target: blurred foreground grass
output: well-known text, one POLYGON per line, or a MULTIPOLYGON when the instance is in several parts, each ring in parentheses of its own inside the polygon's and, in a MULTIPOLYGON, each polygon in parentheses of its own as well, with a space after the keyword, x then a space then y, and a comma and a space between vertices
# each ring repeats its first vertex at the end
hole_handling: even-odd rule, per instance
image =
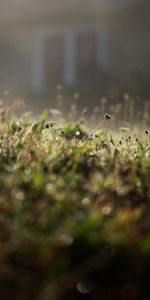
POLYGON ((127 128, 121 126, 119 136, 108 130, 102 130, 100 125, 105 124, 111 128, 112 117, 106 113, 95 129, 90 131, 84 124, 85 109, 77 122, 69 123, 62 120, 61 113, 57 110, 50 111, 56 119, 52 121, 46 110, 36 121, 30 114, 24 114, 21 118, 7 117, 4 108, 1 114, 0 133, 0 290, 1 299, 28 300, 65 300, 84 299, 101 300, 139 299, 144 300, 149 299, 150 251, 150 138, 148 129, 134 133, 127 128))

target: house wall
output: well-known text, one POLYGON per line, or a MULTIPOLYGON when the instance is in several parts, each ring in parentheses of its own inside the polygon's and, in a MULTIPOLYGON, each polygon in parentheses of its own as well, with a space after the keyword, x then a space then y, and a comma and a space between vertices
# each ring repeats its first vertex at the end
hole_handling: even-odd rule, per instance
POLYGON ((31 84, 32 76, 32 68, 33 50, 34 36, 35 32, 24 28, 10 28, 4 32, 0 32, 0 88, 16 89, 19 87, 22 89, 29 88, 31 84))
MULTIPOLYGON (((32 13, 27 11, 25 17, 21 19, 21 13, 19 19, 15 18, 6 22, 0 28, 0 86, 1 90, 6 88, 15 89, 33 90, 43 85, 42 80, 43 80, 42 73, 43 63, 40 52, 42 48, 39 40, 37 43, 37 37, 44 28, 53 29, 57 26, 70 28, 84 24, 85 26, 99 22, 107 27, 107 41, 105 33, 103 36, 103 47, 100 47, 99 63, 105 66, 105 75, 106 81, 105 85, 118 82, 122 84, 126 83, 126 88, 129 83, 131 72, 135 64, 141 69, 143 80, 148 88, 149 85, 148 80, 150 72, 150 64, 149 55, 150 51, 149 26, 148 9, 143 6, 138 13, 137 4, 136 9, 132 6, 127 9, 121 10, 120 6, 111 13, 104 13, 105 7, 101 13, 100 6, 94 6, 99 9, 95 9, 91 2, 87 13, 82 12, 79 17, 70 14, 65 17, 65 8, 62 14, 58 10, 53 8, 54 15, 47 10, 47 14, 40 15, 40 9, 38 14, 34 13, 34 8, 32 13), (51 13, 51 19, 49 16, 51 13)), ((75 78, 73 69, 72 56, 70 55, 74 50, 73 41, 69 40, 67 50, 72 48, 72 52, 69 50, 66 51, 66 59, 65 82, 72 83, 75 78), (72 72, 70 67, 68 66, 72 64, 72 72)), ((102 36, 102 32, 100 32, 100 40, 102 36)), ((80 10, 76 8, 76 13, 80 10)), ((93 54, 91 55, 95 56, 93 49, 93 54)), ((78 8, 80 6, 78 1, 78 8)))
POLYGON ((144 92, 144 88, 148 95, 150 92, 149 84, 150 74, 150 62, 149 58, 150 52, 150 38, 149 27, 147 23, 142 20, 141 23, 139 18, 134 17, 126 22, 126 20, 122 20, 119 25, 117 24, 113 24, 110 36, 110 43, 111 47, 110 56, 110 72, 114 81, 119 82, 126 82, 126 86, 129 86, 132 79, 132 74, 134 69, 138 68, 141 73, 141 87, 143 87, 143 94, 144 92))

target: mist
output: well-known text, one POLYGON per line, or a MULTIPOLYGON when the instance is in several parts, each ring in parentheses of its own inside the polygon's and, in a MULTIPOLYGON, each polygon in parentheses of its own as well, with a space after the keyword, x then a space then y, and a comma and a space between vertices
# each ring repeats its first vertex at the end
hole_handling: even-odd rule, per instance
POLYGON ((24 97, 26 101, 34 106, 35 102, 41 107, 54 105, 57 96, 56 87, 60 84, 64 86, 67 101, 70 102, 75 92, 79 92, 82 96, 80 105, 90 107, 94 102, 96 106, 100 98, 104 96, 109 98, 109 102, 118 102, 125 93, 129 93, 134 97, 148 98, 150 93, 149 81, 150 75, 150 62, 149 58, 150 48, 149 37, 150 15, 150 5, 148 0, 113 1, 107 0, 95 1, 87 0, 46 0, 42 1, 36 0, 0 0, 1 7, 0 16, 0 89, 2 98, 5 90, 9 91, 9 101, 13 101, 14 97, 24 97))

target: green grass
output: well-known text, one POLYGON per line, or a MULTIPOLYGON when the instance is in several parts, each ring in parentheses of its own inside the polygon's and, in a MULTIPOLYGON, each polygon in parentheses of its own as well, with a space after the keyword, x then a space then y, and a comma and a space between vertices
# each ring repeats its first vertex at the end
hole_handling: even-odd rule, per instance
MULTIPOLYGON (((85 126, 80 122, 74 123, 48 122, 48 117, 46 111, 35 121, 27 114, 20 118, 9 119, 3 116, 0 126, 0 292, 2 299, 27 300, 65 300, 84 299, 101 300, 137 299, 146 300, 149 289, 148 280, 150 273, 150 145, 149 131, 135 134, 124 129, 120 130, 119 137, 112 132, 98 129, 96 133, 85 126)), ((112 122, 104 118, 106 122, 112 122)))

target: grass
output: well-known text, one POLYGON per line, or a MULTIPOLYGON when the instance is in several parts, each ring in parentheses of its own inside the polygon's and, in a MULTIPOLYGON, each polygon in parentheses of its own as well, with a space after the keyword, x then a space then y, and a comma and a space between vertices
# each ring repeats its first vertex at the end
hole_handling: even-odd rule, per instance
MULTIPOLYGON (((29 114, 25 114, 21 117, 8 117, 3 109, 1 114, 0 133, 0 272, 0 292, 2 299, 27 300, 65 300, 84 299, 101 300, 137 299, 146 300, 149 290, 150 260, 150 149, 150 139, 148 129, 135 133, 124 127, 118 129, 119 134, 101 128, 89 129, 85 124, 85 110, 77 121, 70 123, 62 120, 61 113, 53 109, 57 122, 52 121, 46 111, 36 120, 29 114)), ((111 127, 112 117, 106 113, 101 121, 104 127, 111 127)))

